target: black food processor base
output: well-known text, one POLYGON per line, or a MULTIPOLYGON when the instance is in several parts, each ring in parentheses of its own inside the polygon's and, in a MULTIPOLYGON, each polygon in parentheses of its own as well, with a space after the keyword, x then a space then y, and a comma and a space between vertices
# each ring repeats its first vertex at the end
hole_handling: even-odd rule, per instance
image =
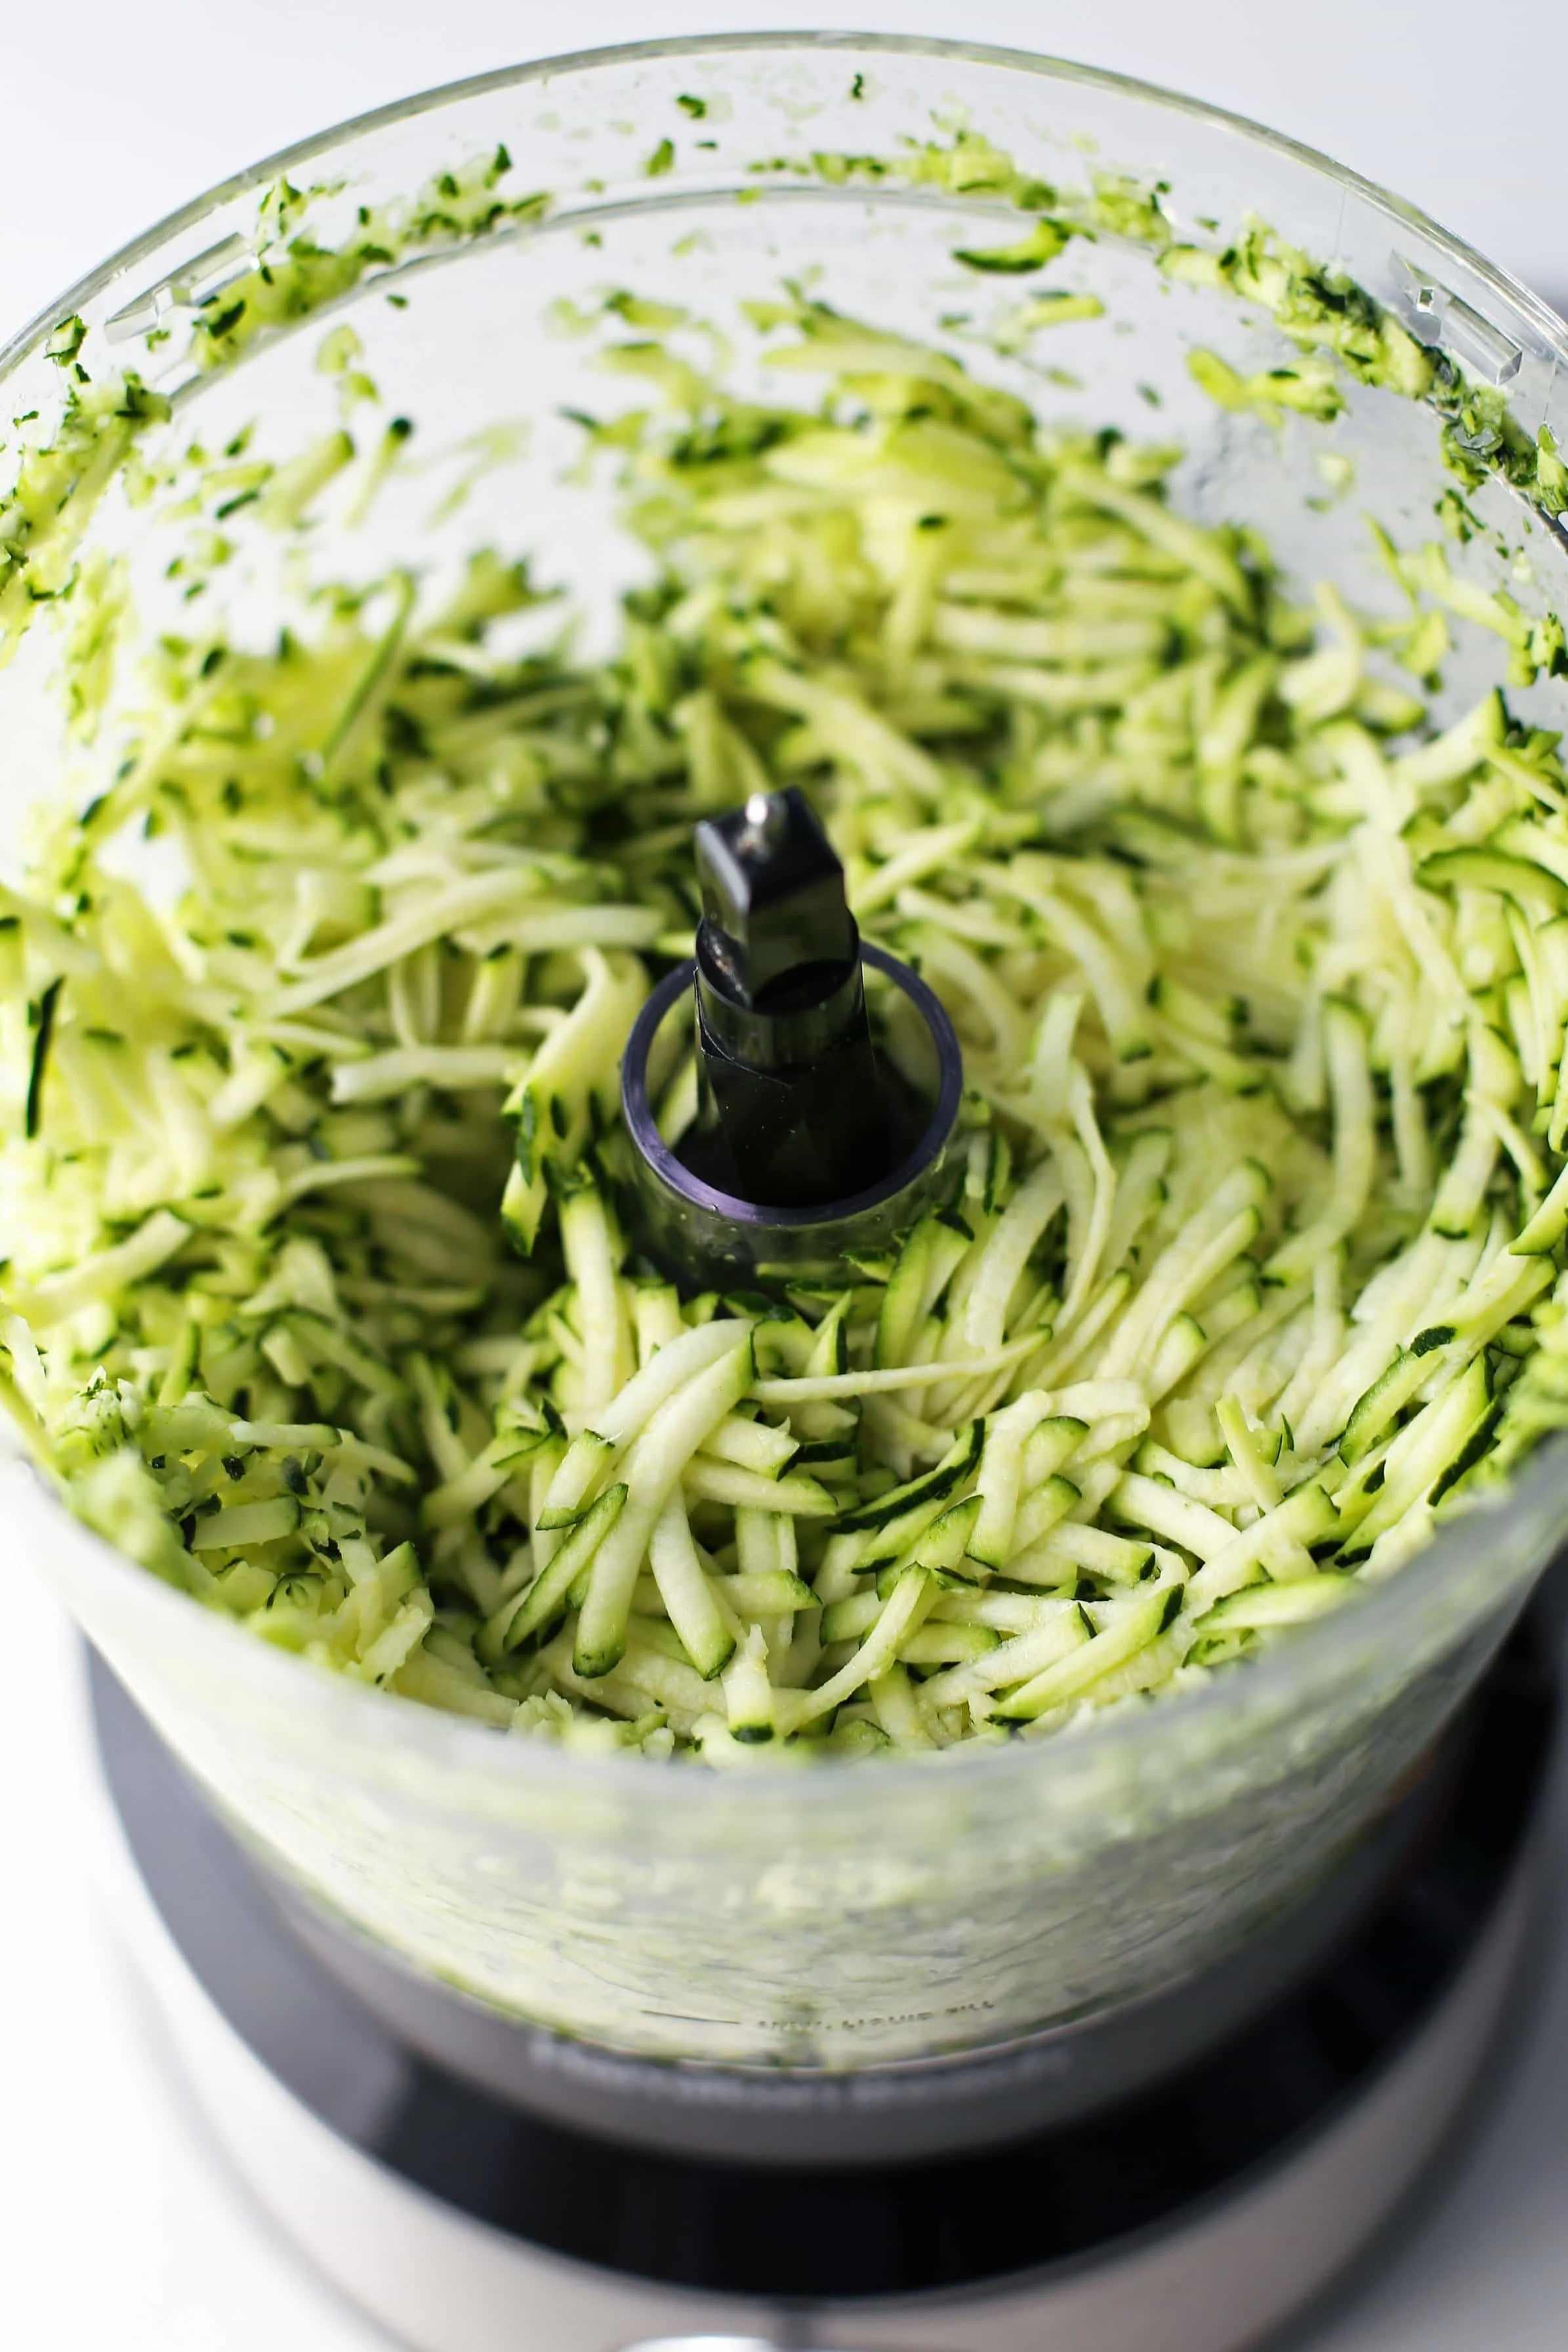
POLYGON ((963 2067, 923 2085, 902 2155, 801 2161, 802 2137, 741 2093, 729 2116, 709 2083, 697 2105, 721 2120, 699 2129, 666 2071, 613 2059, 573 2083, 539 2063, 538 2038, 386 1963, 316 1912, 305 1916, 222 1826, 105 1666, 92 1661, 95 1720, 119 1833, 116 1913, 200 2104, 256 2197, 341 2288, 423 2352, 1232 2352, 1296 2310, 1356 2252, 1409 2187, 1464 2104, 1508 2000, 1529 1917, 1532 1826, 1550 1758, 1557 1700, 1550 1633, 1527 1620, 1481 1685, 1373 1866, 1352 1866, 1257 1979, 1215 1978, 1223 2038, 1194 2034, 1194 1997, 1123 2011, 1127 2056, 1100 2047, 1082 2079, 1100 2085, 1100 2105, 1019 2105, 1017 2067, 992 2081, 963 2067), (945 2103, 961 2117, 952 2147, 931 2119, 945 2103), (736 2146, 734 2113, 746 2116, 752 2152, 736 2146))

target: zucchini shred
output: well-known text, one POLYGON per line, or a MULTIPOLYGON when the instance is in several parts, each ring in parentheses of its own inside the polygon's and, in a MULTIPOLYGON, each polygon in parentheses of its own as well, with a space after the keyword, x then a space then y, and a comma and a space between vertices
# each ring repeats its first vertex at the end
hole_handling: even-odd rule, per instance
MULTIPOLYGON (((26 890, 0 894, 5 1398, 67 1503, 147 1569, 280 1647, 392 1693, 590 1752, 622 1748, 728 1767, 1057 1734, 1110 1705, 1193 1688, 1394 1572, 1568 1417, 1568 782, 1555 735, 1515 724, 1500 687, 1440 733, 1420 693, 1452 618, 1508 637, 1510 682, 1555 667, 1561 635, 1478 610, 1435 550, 1394 557, 1408 610, 1369 620, 1330 587, 1297 607, 1253 534, 1184 520, 1165 494, 1178 452, 1052 425, 952 359, 795 297, 758 310, 777 371, 826 383, 820 402, 743 402, 639 340, 616 363, 656 381, 666 405, 588 435, 624 468, 626 523, 655 564, 605 661, 507 651, 506 624, 542 603, 523 564, 485 551, 443 604, 407 572, 312 604, 271 651, 165 638, 151 661, 141 747, 86 812, 44 835, 26 890), (837 1294, 683 1298, 628 1249, 617 1062, 652 976, 690 937, 689 826, 698 816, 792 780, 811 792, 844 858, 857 919, 939 991, 961 1031, 969 1090, 952 1197, 837 1294), (187 885, 164 910, 123 876, 114 845, 140 830, 173 846, 187 885)), ((288 531, 353 456, 352 442, 276 469, 208 467, 205 485, 288 531)), ((1221 402, 1332 415, 1330 378, 1239 378, 1201 353, 1200 381, 1221 402)), ((72 692, 101 653, 79 590, 72 692)), ((668 1075, 663 1115, 673 1132, 694 1101, 689 1064, 668 1075)), ((970 266, 1037 268, 1037 236, 970 266)))

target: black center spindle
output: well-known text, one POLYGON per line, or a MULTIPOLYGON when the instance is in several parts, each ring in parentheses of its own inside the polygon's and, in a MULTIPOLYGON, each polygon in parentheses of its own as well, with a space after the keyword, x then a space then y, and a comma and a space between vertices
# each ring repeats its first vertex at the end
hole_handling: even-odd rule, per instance
POLYGON ((704 912, 696 938, 695 998, 701 1074, 717 1118, 714 1140, 731 1163, 731 1189, 752 1202, 782 1207, 811 1207, 851 1196, 879 1181, 908 1140, 902 1106, 889 1099, 868 1029, 857 926, 847 904, 842 866, 803 793, 792 788, 750 798, 742 809, 699 824, 694 844, 704 912))

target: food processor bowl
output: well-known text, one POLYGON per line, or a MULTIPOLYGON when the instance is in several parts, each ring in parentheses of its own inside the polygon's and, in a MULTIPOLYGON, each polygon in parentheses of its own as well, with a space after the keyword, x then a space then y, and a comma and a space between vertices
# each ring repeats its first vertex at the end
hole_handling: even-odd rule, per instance
MULTIPOLYGON (((8 417, 59 411, 62 354, 94 380, 132 367, 171 414, 139 419, 73 556, 126 555, 141 635, 183 625, 175 522, 136 469, 194 437, 284 460, 341 428, 343 364, 321 366, 322 338, 352 324, 367 391, 350 425, 368 441, 393 416, 413 420, 415 461, 392 470, 363 520, 329 501, 300 546, 257 539, 209 593, 235 632, 274 633, 301 579, 371 581, 399 562, 437 575, 484 543, 531 560, 604 640, 641 559, 615 529, 615 484, 584 469, 574 414, 646 404, 647 387, 606 374, 583 310, 617 288, 711 320, 732 383, 756 366, 742 307, 795 282, 842 311, 945 347, 1053 417, 1183 444, 1171 497, 1180 511, 1256 527, 1300 593, 1326 579, 1360 610, 1394 609, 1368 517, 1405 546, 1430 537, 1454 432, 1484 467, 1502 414, 1568 445, 1568 332, 1543 305, 1397 200, 1287 141, 1186 100, 1074 67, 953 44, 796 35, 668 44, 569 58, 458 86, 366 118, 245 173, 118 255, 10 346, 0 363, 8 417), (1158 270, 1137 216, 1146 205, 1210 251, 1257 219, 1354 284, 1489 394, 1467 423, 1388 388, 1349 383, 1336 421, 1268 420, 1216 407, 1187 367, 1200 346, 1249 373, 1296 352, 1266 310, 1158 270), (1039 352, 1005 349, 1017 278, 955 257, 1021 235, 990 156, 1069 191, 1100 177, 1100 226, 1052 266, 1052 288, 1096 297, 1039 352), (308 292, 235 348, 220 348, 226 295, 265 253, 309 235, 308 292), (931 148, 969 156, 973 172, 923 168, 931 148)), ((1143 1999, 1215 1962, 1291 1911, 1391 1806, 1496 1650, 1568 1521, 1568 1455, 1552 1445, 1399 1572, 1199 1691, 1122 1704, 1053 1736, 872 1762, 759 1760, 740 1772, 562 1750, 332 1678, 168 1589, 71 1517, 20 1455, 0 1465, 13 1556, 38 1567, 230 1824, 304 1898, 402 1963, 504 2013, 628 2054, 774 2069, 860 2069, 991 2046, 1143 1999)), ((58 641, 46 623, 0 674, 5 861, 13 869, 28 810, 73 793, 82 765, 52 684, 58 641)), ((1469 496, 1480 529, 1449 553, 1457 573, 1531 606, 1568 609, 1568 541, 1499 477, 1469 496)), ((1447 667, 1441 719, 1494 682, 1502 656, 1467 643, 1447 667)), ((1511 698, 1521 717, 1561 724, 1564 690, 1549 680, 1511 698)))

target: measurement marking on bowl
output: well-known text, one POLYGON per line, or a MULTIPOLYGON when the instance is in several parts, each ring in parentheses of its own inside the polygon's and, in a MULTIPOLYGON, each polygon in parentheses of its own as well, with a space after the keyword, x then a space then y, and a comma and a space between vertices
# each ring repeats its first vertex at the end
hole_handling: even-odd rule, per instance
POLYGON ((256 257, 249 241, 237 232, 205 249, 127 301, 105 321, 104 333, 110 341, 126 341, 153 330, 173 308, 195 309, 245 276, 254 266, 256 257))
POLYGON ((1396 251, 1392 257, 1396 270, 1405 282, 1404 296, 1413 333, 1426 346, 1446 345, 1499 386, 1516 378, 1523 360, 1522 348, 1491 323, 1468 302, 1396 251))

